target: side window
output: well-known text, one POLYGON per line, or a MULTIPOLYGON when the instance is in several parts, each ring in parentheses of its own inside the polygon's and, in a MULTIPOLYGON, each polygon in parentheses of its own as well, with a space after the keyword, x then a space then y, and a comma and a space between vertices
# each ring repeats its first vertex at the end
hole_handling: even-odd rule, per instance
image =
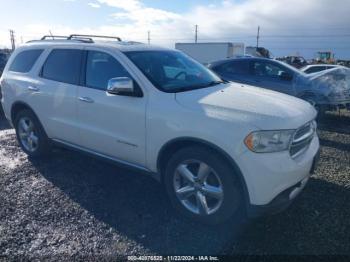
POLYGON ((254 75, 259 76, 274 78, 279 78, 282 74, 283 73, 289 73, 286 69, 281 66, 277 64, 267 62, 263 61, 257 61, 252 64, 254 64, 253 69, 254 75))
POLYGON ((306 72, 311 73, 313 73, 321 71, 325 69, 325 67, 320 67, 314 66, 316 67, 312 67, 306 72))
POLYGON ((103 52, 95 51, 88 51, 86 69, 86 79, 85 79, 87 87, 96 88, 102 90, 107 90, 108 81, 113 78, 120 77, 131 77, 130 75, 124 68, 115 58, 108 54, 103 52))
POLYGON ((83 51, 75 49, 56 49, 51 52, 46 61, 42 69, 41 77, 60 82, 77 85, 79 82, 80 73, 82 57, 82 53, 83 51))
POLYGON ((43 49, 32 49, 34 50, 29 50, 20 52, 15 58, 10 67, 9 70, 10 71, 22 73, 26 73, 30 71, 40 55, 43 51, 43 49))
POLYGON ((231 61, 231 62, 224 64, 220 66, 219 71, 221 73, 235 74, 240 75, 248 75, 249 73, 249 61, 231 61))

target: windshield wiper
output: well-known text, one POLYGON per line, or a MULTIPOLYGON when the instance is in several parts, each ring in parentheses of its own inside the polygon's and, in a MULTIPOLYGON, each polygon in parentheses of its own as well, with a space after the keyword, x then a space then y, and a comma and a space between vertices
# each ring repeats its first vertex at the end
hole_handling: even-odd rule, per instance
POLYGON ((228 82, 221 80, 219 81, 212 81, 208 83, 200 85, 193 86, 189 86, 177 88, 175 92, 180 92, 194 90, 198 89, 205 88, 213 86, 224 83, 228 83, 228 82))

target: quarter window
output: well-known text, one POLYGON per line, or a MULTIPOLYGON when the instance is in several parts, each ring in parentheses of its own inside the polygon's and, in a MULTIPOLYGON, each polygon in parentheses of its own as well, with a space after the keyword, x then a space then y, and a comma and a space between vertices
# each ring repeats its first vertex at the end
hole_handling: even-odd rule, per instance
POLYGON ((127 77, 131 78, 130 75, 124 68, 115 58, 108 54, 103 52, 95 51, 89 51, 87 56, 86 73, 86 86, 89 87, 98 89, 103 90, 107 90, 108 81, 113 78, 120 77, 127 77))
POLYGON ((15 58, 10 67, 9 70, 14 72, 25 73, 29 72, 43 51, 42 49, 31 49, 33 50, 28 50, 20 52, 15 58))
POLYGON ((82 55, 82 51, 75 49, 56 49, 51 52, 46 61, 43 67, 42 72, 42 77, 48 79, 60 82, 77 85, 79 83, 79 79, 81 67, 82 55))

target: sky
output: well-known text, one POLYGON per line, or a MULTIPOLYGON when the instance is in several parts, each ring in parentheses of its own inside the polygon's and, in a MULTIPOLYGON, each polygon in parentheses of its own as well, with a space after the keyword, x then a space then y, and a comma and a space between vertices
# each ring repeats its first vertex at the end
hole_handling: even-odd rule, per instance
POLYGON ((10 46, 9 28, 14 30, 17 44, 38 38, 51 32, 55 35, 67 35, 75 33, 86 34, 95 34, 119 36, 123 39, 136 41, 147 42, 147 32, 150 31, 151 43, 158 45, 174 48, 175 42, 194 42, 195 25, 198 24, 198 42, 243 42, 247 46, 255 46, 258 25, 261 29, 259 45, 269 49, 276 56, 292 55, 299 54, 309 59, 315 57, 317 51, 333 51, 338 59, 350 59, 350 0, 175 0, 47 0, 0 0, 1 5, 0 28, 0 46, 10 46))

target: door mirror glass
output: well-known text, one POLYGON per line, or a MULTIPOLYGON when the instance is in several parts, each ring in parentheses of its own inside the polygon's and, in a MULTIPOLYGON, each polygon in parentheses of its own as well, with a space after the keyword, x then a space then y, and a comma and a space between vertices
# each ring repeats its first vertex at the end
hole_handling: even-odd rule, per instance
POLYGON ((118 78, 113 78, 108 81, 107 93, 115 95, 134 96, 135 92, 133 80, 128 77, 116 77, 118 78))

